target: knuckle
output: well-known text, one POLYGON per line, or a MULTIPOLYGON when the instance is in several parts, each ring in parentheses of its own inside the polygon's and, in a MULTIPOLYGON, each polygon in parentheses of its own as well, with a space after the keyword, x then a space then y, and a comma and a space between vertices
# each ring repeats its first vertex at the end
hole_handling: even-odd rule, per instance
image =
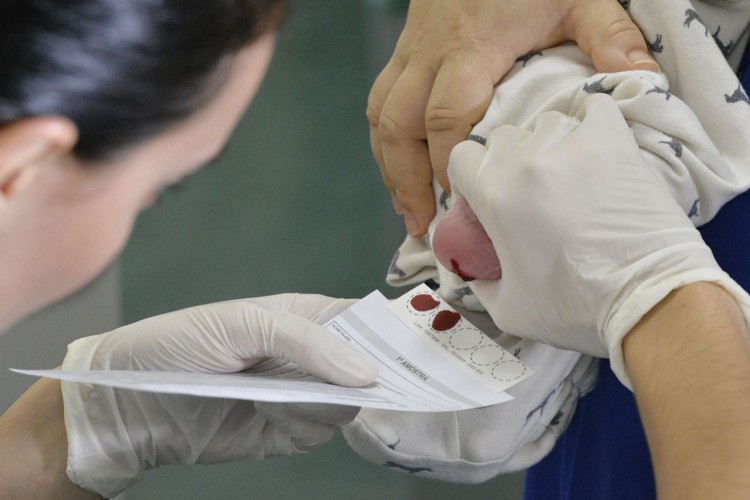
POLYGON ((524 166, 524 171, 527 173, 526 180, 532 183, 538 183, 549 178, 557 169, 557 162, 555 159, 555 155, 546 149, 529 151, 526 155, 524 166))
POLYGON ((602 40, 606 42, 618 39, 636 37, 642 40, 642 35, 638 27, 629 19, 619 19, 607 25, 602 34, 602 40))
POLYGON ((386 143, 391 143, 396 142, 404 137, 405 129, 397 118, 393 117, 390 113, 383 112, 379 114, 379 119, 377 123, 377 127, 381 142, 386 143))
POLYGON ((406 209, 414 209, 419 207, 422 200, 432 200, 432 190, 431 183, 404 183, 395 187, 393 193, 403 205, 406 209))
POLYGON ((429 132, 440 132, 454 129, 460 126, 463 121, 463 117, 454 108, 446 106, 430 106, 425 113, 425 129, 429 132))

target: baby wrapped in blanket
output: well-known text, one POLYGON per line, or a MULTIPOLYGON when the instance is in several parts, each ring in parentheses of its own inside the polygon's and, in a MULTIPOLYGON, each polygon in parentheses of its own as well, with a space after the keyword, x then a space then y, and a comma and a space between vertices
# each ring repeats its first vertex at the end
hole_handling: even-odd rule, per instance
MULTIPOLYGON (((596 74, 588 58, 573 44, 523 56, 496 89, 493 101, 483 120, 474 127, 470 139, 482 142, 499 126, 509 124, 532 130, 540 113, 553 110, 575 118, 587 97, 600 92, 611 96, 629 124, 647 162, 664 181, 696 227, 709 221, 727 201, 750 187, 750 100, 731 67, 738 63, 746 42, 750 13, 750 0, 699 1, 679 0, 634 0, 622 2, 642 31, 664 73, 635 72, 596 74)), ((436 231, 453 201, 436 185, 437 214, 426 238, 407 237, 395 257, 388 275, 388 282, 399 287, 431 280, 439 284, 438 293, 493 339, 536 371, 536 375, 509 390, 516 400, 492 407, 450 413, 414 414, 365 409, 343 430, 348 443, 363 457, 392 468, 429 477, 462 482, 481 482, 501 473, 528 468, 549 452, 569 421, 579 398, 594 387, 596 375, 596 358, 612 356, 615 371, 627 385, 623 368, 597 337, 579 348, 583 354, 535 342, 533 331, 521 339, 497 330, 463 278, 487 278, 499 275, 485 254, 476 266, 465 259, 471 252, 461 253, 464 240, 456 242, 449 228, 436 231), (445 266, 435 256, 440 254, 445 266)))

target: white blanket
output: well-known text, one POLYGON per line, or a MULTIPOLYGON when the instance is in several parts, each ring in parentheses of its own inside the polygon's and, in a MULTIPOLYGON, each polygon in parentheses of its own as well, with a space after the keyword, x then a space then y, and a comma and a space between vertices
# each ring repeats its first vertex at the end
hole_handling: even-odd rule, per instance
MULTIPOLYGON (((734 72, 746 43, 750 14, 750 0, 717 0, 704 2, 684 0, 620 0, 644 34, 664 73, 632 72, 598 75, 585 55, 573 43, 524 56, 498 86, 486 117, 473 129, 471 139, 482 142, 496 126, 508 124, 531 129, 541 112, 553 110, 575 117, 584 99, 592 93, 608 92, 618 104, 648 161, 670 186, 673 194, 697 227, 709 221, 727 201, 750 188, 750 101, 734 72)), ((546 456, 567 425, 579 397, 592 389, 596 381, 596 359, 494 331, 486 318, 471 317, 473 324, 484 323, 486 333, 537 371, 537 375, 508 391, 517 399, 497 406, 451 413, 414 414, 365 409, 343 431, 353 449, 367 459, 402 472, 461 482, 481 482, 501 473, 527 468, 546 456)), ((474 311, 484 310, 464 282, 439 264, 432 253, 429 238, 407 238, 395 256, 387 280, 397 287, 433 280, 440 284, 439 294, 453 304, 474 311)), ((450 205, 450 199, 437 187, 437 214, 429 234, 450 205)))

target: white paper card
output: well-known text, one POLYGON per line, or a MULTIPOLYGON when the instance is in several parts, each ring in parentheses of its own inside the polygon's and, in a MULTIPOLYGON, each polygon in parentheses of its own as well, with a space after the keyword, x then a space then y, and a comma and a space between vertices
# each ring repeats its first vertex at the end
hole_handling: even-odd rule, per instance
POLYGON ((446 355, 452 361, 473 374, 484 384, 497 392, 504 391, 535 373, 534 371, 484 334, 442 299, 426 285, 421 285, 389 304, 389 310, 405 324, 446 355))
MULTIPOLYGON (((92 383, 134 390, 226 398, 278 402, 305 402, 328 403, 407 411, 451 411, 493 405, 513 399, 510 395, 497 390, 497 386, 510 387, 491 381, 485 373, 494 373, 480 364, 485 358, 468 355, 464 359, 485 370, 480 377, 469 362, 457 362, 433 341, 428 341, 423 333, 417 333, 388 311, 389 301, 377 290, 329 322, 326 327, 369 355, 380 371, 379 378, 370 386, 362 388, 341 387, 326 383, 304 372, 291 363, 273 360, 242 373, 218 374, 175 372, 113 371, 13 370, 21 373, 83 383, 92 383)), ((492 357, 493 367, 504 362, 510 355, 506 353, 499 357, 492 357)), ((515 383, 523 378, 515 376, 515 383)))

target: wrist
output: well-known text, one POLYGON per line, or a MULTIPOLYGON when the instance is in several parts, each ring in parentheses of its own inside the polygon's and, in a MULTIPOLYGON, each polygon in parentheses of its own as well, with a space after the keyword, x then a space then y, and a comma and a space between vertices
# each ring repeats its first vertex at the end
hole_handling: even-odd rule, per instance
POLYGON ((694 283, 675 291, 650 311, 631 331, 623 342, 626 367, 631 379, 653 458, 660 498, 705 498, 709 493, 724 498, 746 498, 750 487, 750 477, 746 472, 750 466, 750 427, 746 424, 750 411, 750 347, 746 322, 733 296, 719 286, 708 283, 694 283))
POLYGON ((84 490, 69 480, 66 473, 68 447, 66 430, 63 419, 63 404, 59 381, 43 379, 36 383, 9 408, 0 420, 0 446, 4 450, 0 454, 0 482, 3 486, 3 494, 11 498, 97 499, 102 497, 94 493, 84 490))

